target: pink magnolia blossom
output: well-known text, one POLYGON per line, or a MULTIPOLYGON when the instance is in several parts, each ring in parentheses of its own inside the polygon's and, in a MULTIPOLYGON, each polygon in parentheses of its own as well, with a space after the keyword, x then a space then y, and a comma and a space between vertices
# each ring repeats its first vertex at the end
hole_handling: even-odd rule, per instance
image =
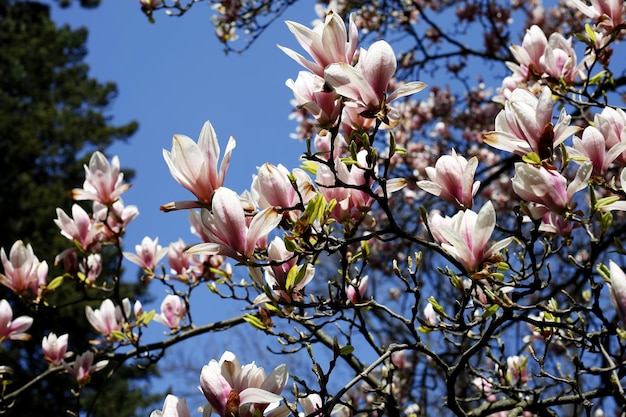
POLYGON ((112 332, 121 330, 125 322, 125 317, 128 318, 130 314, 130 301, 126 298, 122 302, 124 311, 123 312, 121 306, 115 306, 111 299, 104 299, 99 309, 94 309, 90 306, 85 306, 85 313, 89 322, 97 331, 108 339, 112 338, 112 332))
POLYGON ((1 250, 0 257, 4 270, 4 274, 0 274, 0 282, 7 287, 16 293, 21 294, 30 289, 35 296, 39 295, 41 289, 46 286, 48 270, 48 266, 46 261, 40 262, 36 256, 30 244, 25 245, 20 239, 12 245, 8 258, 3 247, 1 250))
POLYGON ((298 403, 304 411, 304 416, 311 416, 315 417, 321 415, 319 411, 322 407, 323 403, 321 397, 317 394, 314 393, 306 395, 305 397, 298 397, 298 403))
POLYGON ((61 234, 75 243, 81 251, 88 251, 98 245, 103 235, 103 226, 100 222, 95 222, 83 208, 77 204, 72 205, 72 214, 73 218, 69 217, 62 209, 57 208, 57 217, 54 221, 61 231, 61 234))
POLYGON ((616 310, 618 317, 621 319, 622 323, 626 323, 626 274, 616 263, 611 260, 609 263, 610 279, 608 283, 611 299, 616 310))
POLYGON ((62 363, 67 372, 74 377, 81 388, 89 383, 92 374, 105 368, 108 364, 108 360, 102 360, 93 365, 94 357, 94 353, 91 351, 87 351, 77 357, 74 362, 70 364, 64 362, 62 363))
POLYGON ((126 226, 139 215, 138 207, 134 205, 125 206, 122 199, 119 198, 109 206, 106 206, 98 202, 94 202, 92 211, 94 221, 107 225, 101 229, 101 231, 105 239, 113 239, 123 233, 126 226))
POLYGON ((470 210, 461 211, 439 226, 439 232, 446 242, 440 242, 443 249, 460 263, 469 273, 480 272, 482 265, 511 242, 513 238, 507 238, 488 246, 496 223, 496 214, 492 203, 489 201, 476 213, 470 210))
POLYGON ((483 138, 484 142, 498 149, 517 154, 522 156, 534 151, 542 160, 551 160, 553 156, 553 148, 581 129, 570 125, 571 116, 562 111, 556 124, 552 126, 552 117, 553 105, 550 88, 545 87, 538 98, 525 89, 518 89, 514 90, 509 101, 505 102, 505 108, 496 115, 495 130, 484 134, 483 138))
POLYGON ((93 284, 100 275, 102 271, 102 256, 98 253, 92 253, 82 260, 82 261, 79 265, 79 271, 84 275, 87 282, 93 284))
POLYGON ((62 362, 67 355, 68 339, 68 333, 57 337, 56 333, 50 332, 48 335, 43 337, 42 342, 42 348, 45 360, 55 366, 61 365, 62 362))
POLYGON ((13 311, 8 301, 3 298, 0 302, 0 342, 7 340, 21 340, 23 341, 28 340, 32 337, 24 331, 28 330, 31 326, 34 320, 31 317, 23 316, 13 319, 13 311))
POLYGON ((281 221, 281 217, 274 207, 269 207, 256 214, 248 225, 243 203, 235 192, 227 188, 222 187, 216 191, 212 202, 212 211, 202 209, 202 220, 208 242, 193 246, 187 251, 193 254, 224 255, 240 261, 244 261, 252 257, 257 246, 257 242, 265 238, 281 221))
POLYGON ((186 252, 185 251, 187 246, 183 240, 179 238, 179 240, 170 244, 167 249, 167 258, 171 274, 175 275, 176 279, 187 281, 194 279, 195 276, 202 272, 198 270, 198 266, 194 256, 186 252))
POLYGON ((433 306, 430 302, 428 303, 427 303, 423 311, 424 317, 426 324, 427 324, 432 327, 437 326, 438 322, 438 318, 433 306))
POLYGON ((153 320, 164 325, 171 329, 175 329, 179 327, 182 320, 184 319, 187 312, 186 305, 180 297, 169 293, 164 299, 161 305, 161 311, 160 315, 155 315, 153 320))
POLYGON ((361 303, 365 299, 365 295, 367 290, 369 277, 367 275, 360 278, 349 283, 346 288, 346 297, 351 303, 356 304, 361 303))
MULTIPOLYGON (((211 203, 214 192, 223 185, 226 172, 230 163, 231 153, 236 145, 235 139, 231 136, 228 142, 221 165, 218 172, 218 162, 220 155, 220 149, 216 134, 211 124, 208 120, 204 125, 197 143, 185 135, 174 135, 171 153, 163 149, 163 156, 169 168, 171 174, 178 183, 194 194, 199 201, 207 205, 211 203)), ((165 211, 180 208, 198 207, 196 203, 186 202, 180 203, 171 203, 161 208, 165 211)))
POLYGON ((459 208, 471 208, 473 203, 473 198, 476 194, 480 185, 479 181, 474 182, 474 176, 478 163, 478 159, 474 156, 468 161, 462 156, 457 154, 453 149, 452 154, 441 156, 437 161, 434 167, 426 167, 426 173, 430 180, 428 181, 420 181, 416 184, 424 190, 454 204, 459 208))
POLYGON ((235 415, 242 417, 250 417, 262 415, 269 404, 281 402, 282 398, 279 394, 283 391, 289 376, 286 365, 278 365, 268 377, 263 368, 258 367, 253 363, 242 366, 234 354, 227 351, 222 356, 219 361, 211 360, 209 364, 203 367, 200 379, 200 388, 209 403, 204 410, 204 415, 208 416, 212 412, 224 417, 235 415))
POLYGON ((592 162, 593 166, 592 176, 597 177, 604 177, 609 167, 626 149, 626 142, 619 142, 607 150, 607 142, 601 131, 593 126, 587 126, 584 131, 581 138, 575 136, 573 139, 573 148, 570 148, 570 154, 573 156, 578 156, 586 158, 592 162))
POLYGON ((316 192, 311 179, 306 172, 301 169, 294 169, 292 174, 282 165, 275 166, 266 162, 265 164, 258 168, 258 173, 253 178, 251 189, 253 199, 260 208, 264 209, 269 207, 292 208, 300 204, 307 204, 310 199, 315 196, 316 192), (293 186, 289 178, 291 174, 295 179, 297 190, 293 186))
POLYGON ((146 11, 150 11, 162 6, 163 4, 162 0, 138 0, 141 6, 142 10, 146 11))
POLYGON ((350 17, 348 31, 342 18, 335 12, 329 11, 322 22, 311 29, 291 20, 286 22, 289 29, 295 36, 300 45, 310 54, 314 61, 307 60, 303 56, 288 48, 277 46, 287 55, 319 77, 323 77, 325 68, 329 65, 335 63, 344 63, 351 64, 357 47, 358 37, 358 31, 352 15, 350 17))
POLYGON ((541 62, 541 58, 543 55, 548 42, 546 35, 540 27, 536 25, 532 25, 529 29, 527 29, 521 45, 513 45, 510 49, 517 62, 522 65, 530 69, 534 73, 541 75, 543 72, 541 62))
MULTIPOLYGON (((520 162, 515 164, 515 176, 510 180, 514 191, 522 200, 538 204, 555 213, 559 214, 568 209, 573 196, 577 192, 586 187, 590 178, 593 167, 591 161, 585 161, 579 168, 573 181, 568 184, 567 180, 562 174, 555 170, 549 170, 542 166, 536 166, 520 162)), ((532 214, 532 217, 537 218, 544 215, 546 210, 538 210, 532 214)))
POLYGON ((423 83, 415 81, 403 84, 388 94, 388 90, 390 82, 395 73, 397 66, 396 56, 392 48, 386 41, 381 40, 374 43, 366 50, 361 48, 358 63, 354 67, 346 63, 335 63, 328 66, 324 73, 324 79, 338 94, 353 101, 360 112, 367 111, 372 113, 371 117, 377 117, 380 111, 382 121, 393 126, 398 122, 399 114, 396 110, 389 108, 387 104, 398 98, 407 96, 420 91, 427 86, 423 83))
POLYGON ((509 381, 514 384, 519 383, 526 383, 528 380, 528 373, 527 369, 528 357, 516 355, 514 356, 509 356, 506 361, 507 365, 507 371, 506 376, 509 381))
POLYGON ((82 189, 76 189, 72 190, 72 198, 75 200, 90 200, 97 201, 107 206, 112 204, 123 193, 132 185, 123 183, 123 175, 120 171, 119 159, 115 155, 110 164, 106 157, 100 152, 95 152, 91 157, 88 165, 84 166, 86 178, 82 189))
POLYGON ((124 252, 123 255, 130 261, 141 267, 142 269, 151 273, 156 270, 160 261, 167 253, 168 249, 166 248, 162 248, 158 243, 158 237, 153 240, 146 236, 143 239, 141 245, 136 245, 135 248, 136 253, 124 252))
MULTIPOLYGON (((601 113, 594 115, 594 127, 600 131, 606 142, 606 147, 612 149, 622 143, 626 143, 626 114, 623 110, 610 107, 604 107, 601 113)), ((626 152, 622 152, 619 156, 618 159, 621 164, 626 163, 626 152)))
POLYGON ((545 77, 552 77, 563 81, 568 84, 573 84, 579 76, 586 79, 585 70, 585 64, 594 58, 591 54, 586 54, 585 59, 578 64, 576 55, 571 38, 565 39, 562 34, 555 32, 550 35, 548 42, 543 55, 540 60, 545 77))
POLYGON ((173 395, 168 394, 164 402, 163 409, 161 410, 156 410, 151 413, 149 417, 191 417, 190 411, 184 398, 179 398, 173 395))
POLYGON ((591 0, 591 5, 588 5, 584 2, 580 0, 569 0, 569 3, 577 8, 585 15, 590 18, 595 20, 597 25, 603 28, 609 32, 621 25, 623 22, 623 13, 624 4, 623 0, 591 0))
POLYGON ((302 70, 295 81, 288 79, 286 85, 293 91, 296 104, 299 108, 304 109, 316 119, 318 125, 323 128, 329 128, 336 122, 341 110, 341 106, 336 94, 333 92, 324 91, 324 78, 302 70))
POLYGON ((271 263, 270 266, 265 268, 265 280, 268 286, 275 296, 287 301, 300 300, 302 297, 303 288, 313 279, 315 272, 314 266, 308 263, 301 265, 297 265, 297 257, 291 252, 287 250, 283 239, 276 237, 268 246, 268 259, 271 263), (298 275, 302 274, 300 279, 296 279, 291 286, 287 289, 287 283, 290 273, 298 275), (304 267, 304 272, 301 271, 304 267))

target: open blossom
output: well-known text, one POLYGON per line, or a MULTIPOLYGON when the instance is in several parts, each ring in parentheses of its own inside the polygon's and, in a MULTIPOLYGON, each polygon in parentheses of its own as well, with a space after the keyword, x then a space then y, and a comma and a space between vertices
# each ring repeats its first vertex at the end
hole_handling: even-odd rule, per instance
MULTIPOLYGON (((568 184, 568 181, 562 174, 555 170, 549 170, 542 166, 536 166, 520 162, 515 164, 515 176, 510 180, 514 191, 520 198, 528 202, 536 203, 555 213, 560 214, 569 208, 572 198, 574 194, 587 186, 593 167, 591 161, 585 161, 579 168, 573 181, 568 184)), ((539 210, 532 215, 537 218, 544 215, 546 210, 539 210)))
POLYGON ((126 297, 123 301, 124 312, 119 306, 115 306, 110 299, 105 299, 101 304, 100 308, 94 310, 91 306, 86 306, 85 311, 86 316, 90 324, 101 334, 107 338, 112 337, 112 332, 121 330, 125 321, 124 317, 128 318, 130 313, 130 302, 126 297))
MULTIPOLYGON (((606 147, 612 149, 619 145, 619 144, 626 143, 626 113, 621 109, 612 108, 607 106, 603 108, 602 112, 594 116, 594 127, 600 131, 606 142, 606 147)), ((622 152, 618 157, 619 162, 626 163, 626 152, 622 152)))
POLYGON ((126 206, 121 198, 119 198, 109 206, 106 206, 98 202, 94 202, 92 210, 94 221, 105 224, 107 226, 102 228, 101 232, 106 239, 111 239, 120 234, 127 225, 139 215, 139 212, 137 206, 133 205, 126 206))
POLYGON ((203 415, 208 416, 212 412, 224 417, 235 415, 242 417, 250 417, 262 415, 268 405, 279 402, 283 399, 279 394, 283 391, 289 376, 286 365, 278 365, 268 377, 263 368, 259 368, 253 363, 242 366, 236 356, 232 353, 227 351, 222 356, 219 361, 212 359, 209 364, 203 367, 200 379, 200 388, 209 403, 204 410, 203 415))
POLYGON ((336 94, 333 92, 324 91, 324 86, 325 80, 321 77, 310 72, 300 71, 295 82, 291 79, 287 80, 286 85, 293 91, 295 100, 298 107, 304 109, 316 119, 318 125, 323 128, 329 128, 334 124, 340 114, 341 106, 336 94))
POLYGON ((23 316, 13 319, 13 311, 8 301, 3 298, 0 302, 0 342, 7 340, 29 340, 31 336, 24 332, 31 327, 33 320, 31 317, 23 316))
POLYGON ((461 211, 439 225, 438 231, 445 241, 440 243, 443 249, 458 261, 469 272, 479 272, 484 263, 488 261, 511 242, 513 238, 507 238, 489 246, 491 238, 496 222, 495 210, 492 203, 489 201, 476 213, 470 210, 461 211))
POLYGON ((310 29, 297 22, 286 21, 289 30, 293 33, 300 44, 310 55, 314 61, 310 61, 294 51, 279 45, 280 49, 297 62, 318 76, 323 77, 325 68, 330 64, 342 62, 350 65, 357 48, 358 36, 358 31, 352 15, 350 17, 348 31, 341 16, 333 11, 329 11, 322 22, 310 29))
POLYGON ((103 229, 103 225, 94 221, 84 209, 76 203, 72 207, 72 214, 73 218, 69 217, 62 209, 57 208, 56 212, 58 217, 54 221, 61 231, 61 234, 77 244, 82 251, 87 251, 97 245, 102 237, 103 229))
POLYGON ((324 73, 324 79, 338 94, 352 100, 359 113, 366 112, 372 113, 370 117, 379 117, 383 122, 392 126, 398 122, 400 116, 397 110, 391 108, 387 104, 398 98, 404 97, 420 91, 427 86, 423 83, 415 81, 403 84, 392 92, 388 92, 390 82, 395 74, 397 66, 396 56, 390 45, 383 39, 372 44, 368 50, 361 48, 358 63, 354 67, 346 63, 335 63, 328 66, 324 73))
POLYGON ((97 201, 108 206, 118 199, 118 197, 130 187, 130 184, 123 184, 123 175, 120 171, 119 159, 115 155, 110 164, 106 157, 100 152, 95 152, 91 157, 88 165, 84 166, 86 177, 82 189, 76 189, 72 190, 72 198, 75 200, 90 200, 97 201))
POLYGON ((474 176, 478 163, 478 159, 474 156, 468 161, 462 156, 457 154, 453 149, 451 155, 444 155, 439 158, 434 167, 426 167, 426 173, 431 181, 420 181, 416 184, 424 190, 454 204, 459 208, 471 208, 473 203, 473 198, 476 194, 480 185, 479 181, 474 182, 474 176))
POLYGON ((36 256, 30 244, 25 245, 20 239, 12 245, 8 258, 3 247, 0 251, 0 258, 4 269, 4 273, 0 275, 0 282, 7 287, 16 293, 20 294, 30 289, 35 296, 39 294, 40 288, 45 287, 48 273, 48 266, 46 261, 40 262, 36 256))
POLYGON ((184 398, 179 398, 174 395, 168 394, 164 402, 163 409, 161 410, 156 410, 151 413, 149 417, 191 417, 191 414, 184 398))
POLYGON ((94 357, 94 353, 91 351, 87 351, 77 357, 74 362, 70 364, 63 362, 63 365, 67 372, 75 378, 79 386, 82 387, 89 383, 92 374, 101 370, 108 365, 108 360, 102 360, 93 365, 94 357))
POLYGON ((593 54, 586 54, 584 60, 578 63, 576 53, 572 44, 572 38, 565 39, 562 34, 555 32, 550 35, 548 42, 543 55, 540 61, 543 67, 544 77, 552 77, 563 81, 568 84, 573 84, 579 76, 584 79, 586 77, 585 72, 585 65, 593 59, 593 54))
POLYGON ((623 0, 591 0, 591 5, 588 5, 584 2, 580 0, 569 0, 570 4, 576 7, 584 14, 588 17, 595 20, 598 26, 610 31, 623 23, 623 12, 624 4, 623 0))
MULTIPOLYGON (((230 163, 231 153, 236 145, 235 139, 230 137, 218 172, 218 163, 220 155, 220 149, 216 134, 211 124, 208 120, 204 125, 197 143, 185 135, 174 135, 171 151, 163 150, 163 156, 174 179, 185 188, 194 194, 201 203, 210 204, 212 200, 214 192, 223 185, 226 172, 230 163)), ((192 202, 183 202, 181 203, 169 203, 161 208, 166 211, 178 208, 198 207, 192 202)))
POLYGON ((598 176, 602 177, 606 174, 609 167, 626 149, 626 142, 619 142, 607 150, 607 141, 600 130, 593 126, 587 126, 584 131, 581 138, 575 136, 573 139, 573 148, 570 148, 570 154, 573 156, 581 156, 590 160, 593 166, 592 176, 598 176))
POLYGON ((484 142, 495 148, 523 156, 531 152, 535 153, 543 160, 552 160, 554 147, 558 145, 581 129, 570 125, 571 116, 562 111, 556 124, 552 125, 552 117, 553 105, 550 88, 545 87, 538 98, 526 89, 515 89, 511 95, 510 100, 505 103, 505 108, 499 112, 495 119, 495 131, 484 133, 483 138, 484 142))
POLYGON ((161 311, 160 315, 154 315, 154 321, 161 323, 171 329, 175 329, 179 327, 187 312, 185 303, 183 301, 180 297, 169 293, 164 299, 161 305, 161 311))
POLYGON ((248 224, 243 203, 235 192, 227 188, 222 187, 216 191, 212 202, 212 211, 203 209, 202 214, 203 228, 209 242, 195 245, 187 251, 194 254, 223 255, 242 261, 251 258, 254 253, 258 241, 265 238, 279 223, 281 218, 275 208, 269 207, 256 214, 248 224))
POLYGON ((130 261, 138 265, 144 270, 152 272, 156 270, 160 261, 167 253, 167 248, 163 248, 158 243, 158 237, 153 240, 146 236, 143 239, 141 245, 136 245, 135 248, 136 253, 124 252, 123 255, 130 261))
POLYGON ((50 332, 48 335, 43 337, 42 342, 42 348, 44 355, 45 360, 51 364, 56 366, 60 365, 67 354, 68 340, 68 334, 64 334, 57 337, 56 333, 50 332))

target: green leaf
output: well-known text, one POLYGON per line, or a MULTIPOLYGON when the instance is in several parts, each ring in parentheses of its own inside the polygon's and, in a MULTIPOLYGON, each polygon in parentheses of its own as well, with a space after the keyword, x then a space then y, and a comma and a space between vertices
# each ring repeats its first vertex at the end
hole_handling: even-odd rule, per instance
POLYGON ((259 318, 250 314, 247 314, 243 316, 244 321, 245 321, 250 324, 254 327, 261 330, 267 330, 267 326, 265 326, 259 318))
POLYGON ((59 276, 55 278, 47 284, 46 289, 51 291, 61 286, 63 282, 63 276, 59 276))

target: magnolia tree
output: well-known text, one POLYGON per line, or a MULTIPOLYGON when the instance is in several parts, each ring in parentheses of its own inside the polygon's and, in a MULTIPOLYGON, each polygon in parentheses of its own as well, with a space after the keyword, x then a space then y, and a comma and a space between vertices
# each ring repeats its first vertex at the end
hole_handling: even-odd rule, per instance
MULTIPOLYGON (((447 2, 411 3, 388 14, 378 13, 373 3, 363 3, 355 13, 341 16, 354 6, 347 3, 328 4, 312 27, 293 22, 286 23, 306 54, 283 46, 279 48, 305 68, 286 83, 295 95, 298 135, 306 139, 298 169, 263 164, 246 192, 240 194, 223 186, 236 140, 220 144, 210 121, 203 126, 198 140, 175 134, 171 150, 162 152, 172 176, 195 197, 162 205, 164 211, 187 210, 196 242, 177 241, 164 247, 148 236, 132 252, 122 252, 121 238, 138 211, 120 198, 130 185, 124 183, 118 159, 95 152, 88 164, 83 188, 73 190, 72 215, 58 209, 56 223, 70 246, 54 260, 65 268, 63 276, 51 277, 31 246, 20 241, 0 253, 4 270, 0 280, 34 310, 49 305, 49 294, 70 285, 82 288, 85 318, 101 336, 87 352, 74 351, 67 335, 48 334, 40 343, 50 368, 21 387, 12 386, 10 368, 4 366, 0 405, 9 410, 13 399, 58 372, 76 380, 77 398, 95 372, 113 372, 117 363, 138 359, 148 363, 159 360, 168 348, 200 334, 240 327, 266 336, 285 363, 268 372, 254 363, 243 364, 231 350, 209 360, 189 386, 198 386, 207 402, 200 409, 205 416, 370 415, 412 416, 437 414, 467 416, 621 415, 626 406, 622 382, 626 369, 626 282, 624 248, 626 197, 626 114, 620 106, 626 76, 616 51, 625 32, 623 2, 614 0, 584 2, 573 0, 548 10, 526 1, 509 4, 464 2, 455 6, 458 27, 443 29, 430 17, 450 11, 447 2), (164 292, 160 311, 145 311, 141 304, 118 295, 122 257, 142 267, 142 282, 164 292), (206 299, 218 297, 236 301, 246 313, 217 323, 193 313, 192 292, 206 299), (473 88, 466 72, 472 56, 499 63, 506 69, 492 93, 481 81, 473 88), (413 72, 442 70, 468 87, 462 101, 445 88, 405 79, 413 72), (366 42, 358 33, 387 32, 395 26, 418 45, 398 57, 387 41, 366 42), (101 253, 112 248, 120 260, 117 276, 101 276, 101 253), (514 11, 526 17, 528 25, 519 41, 508 42, 514 11), (460 42, 476 22, 484 29, 484 49, 460 42), (145 342, 145 329, 164 325, 170 333, 160 342, 145 342)), ((33 318, 13 316, 10 304, 1 300, 2 343, 26 343, 33 318)), ((240 24, 237 12, 249 3, 219 2, 218 35, 232 41, 240 24)), ((195 409, 174 392, 152 416, 188 416, 195 409)), ((149 16, 160 9, 186 10, 191 4, 140 1, 149 16)), ((69 413, 81 414, 76 405, 68 405, 69 413)))

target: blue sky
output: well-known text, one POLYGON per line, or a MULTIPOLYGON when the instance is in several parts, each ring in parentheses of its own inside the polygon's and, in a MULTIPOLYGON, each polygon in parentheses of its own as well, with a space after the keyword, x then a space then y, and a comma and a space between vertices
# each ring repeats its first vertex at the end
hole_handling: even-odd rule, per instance
MULTIPOLYGON (((277 48, 276 43, 298 49, 297 43, 282 20, 296 20, 307 25, 316 17, 312 1, 300 1, 267 31, 250 50, 241 55, 225 55, 209 21, 212 11, 205 3, 198 3, 182 19, 156 14, 156 24, 150 24, 134 0, 121 1, 103 1, 101 6, 93 10, 86 10, 76 6, 63 10, 53 7, 52 17, 59 24, 68 24, 74 28, 86 26, 89 30, 87 63, 91 66, 90 75, 102 82, 114 81, 120 90, 108 113, 115 123, 121 124, 134 120, 139 121, 139 130, 127 144, 116 144, 107 154, 119 156, 123 167, 132 168, 136 173, 132 188, 123 195, 125 203, 137 205, 141 214, 130 226, 124 242, 125 250, 130 251, 146 236, 157 237, 163 246, 181 238, 190 243, 198 240, 190 234, 186 212, 161 213, 158 206, 171 201, 191 199, 192 195, 173 180, 162 157, 162 148, 170 149, 173 133, 185 134, 196 140, 204 122, 211 119, 223 150, 231 134, 237 140, 226 182, 227 186, 239 192, 249 188, 256 167, 268 162, 293 168, 299 165, 298 158, 305 146, 289 137, 295 128, 295 122, 288 119, 292 94, 284 83, 289 78, 296 78, 300 67, 277 48)), ((236 314, 241 306, 221 302, 204 288, 196 290, 195 318, 200 325, 236 314)), ((188 358, 190 365, 196 368, 196 376, 183 387, 177 383, 180 395, 195 390, 202 365, 222 350, 205 346, 215 340, 227 345, 226 335, 220 334, 201 342, 200 353, 188 358)), ((165 294, 164 287, 154 284, 155 303, 147 308, 158 308, 165 294)), ((232 347, 233 352, 242 354, 245 361, 255 360, 254 353, 232 347)), ((161 337, 165 328, 156 322, 150 337, 161 337)), ((132 279, 138 268, 127 262, 126 279, 132 279)), ((198 351, 198 343, 182 350, 198 351)), ((169 378, 162 386, 174 383, 169 378)))

